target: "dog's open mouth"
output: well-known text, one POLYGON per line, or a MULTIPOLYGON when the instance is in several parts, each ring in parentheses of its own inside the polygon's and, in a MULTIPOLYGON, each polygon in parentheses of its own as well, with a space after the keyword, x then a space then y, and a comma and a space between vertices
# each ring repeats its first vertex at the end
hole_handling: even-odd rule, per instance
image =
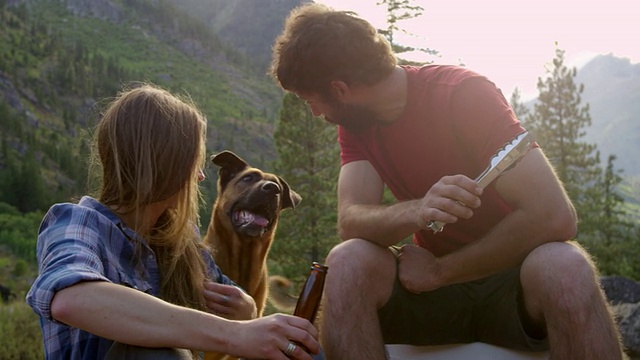
POLYGON ((269 228, 270 220, 263 215, 244 209, 232 212, 232 222, 234 227, 240 232, 246 235, 255 237, 263 235, 269 228))

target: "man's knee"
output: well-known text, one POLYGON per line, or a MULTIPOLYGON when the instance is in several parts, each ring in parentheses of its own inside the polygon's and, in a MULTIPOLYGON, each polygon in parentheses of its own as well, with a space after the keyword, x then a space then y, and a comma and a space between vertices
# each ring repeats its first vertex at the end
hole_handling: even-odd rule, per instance
POLYGON ((377 303, 386 301, 391 294, 396 275, 396 264, 395 259, 389 249, 362 239, 352 239, 343 242, 333 248, 327 258, 328 271, 326 287, 328 294, 339 295, 334 289, 339 287, 341 296, 346 292, 356 291, 360 293, 365 293, 377 303))
POLYGON ((522 264, 520 276, 526 303, 534 318, 542 315, 543 309, 548 306, 571 309, 579 307, 582 302, 592 301, 594 296, 598 296, 601 291, 597 277, 597 272, 591 258, 587 252, 577 244, 569 242, 555 242, 542 245, 532 251, 522 264))
POLYGON ((348 268, 352 270, 356 268, 368 273, 382 271, 388 271, 389 267, 395 264, 392 254, 387 248, 382 247, 363 239, 352 239, 343 242, 334 247, 330 252, 327 258, 327 264, 333 269, 337 269, 348 268))
POLYGON ((592 260, 588 253, 579 245, 573 242, 554 242, 542 245, 532 251, 523 262, 521 270, 521 277, 524 284, 533 283, 537 286, 554 285, 557 283, 563 287, 572 287, 582 285, 586 282, 595 282, 596 278, 596 270, 592 260))

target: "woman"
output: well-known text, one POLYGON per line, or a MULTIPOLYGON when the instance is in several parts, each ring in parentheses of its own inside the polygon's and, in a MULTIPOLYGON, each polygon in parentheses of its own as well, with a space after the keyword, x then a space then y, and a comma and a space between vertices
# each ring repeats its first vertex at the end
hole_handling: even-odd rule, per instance
POLYGON ((101 171, 101 186, 97 197, 84 196, 77 204, 66 203, 54 205, 47 213, 40 227, 37 249, 40 273, 27 296, 27 301, 41 319, 46 359, 103 359, 115 343, 110 355, 126 352, 154 353, 154 359, 161 353, 148 348, 172 348, 163 357, 184 358, 185 349, 226 353, 241 357, 277 359, 311 359, 310 355, 291 343, 298 342, 314 352, 319 352, 316 329, 306 320, 284 315, 275 315, 253 320, 256 310, 254 301, 221 273, 202 244, 197 230, 199 193, 198 182, 205 178, 202 170, 205 154, 206 120, 194 105, 152 85, 144 85, 121 93, 108 107, 95 132, 93 161, 101 171))

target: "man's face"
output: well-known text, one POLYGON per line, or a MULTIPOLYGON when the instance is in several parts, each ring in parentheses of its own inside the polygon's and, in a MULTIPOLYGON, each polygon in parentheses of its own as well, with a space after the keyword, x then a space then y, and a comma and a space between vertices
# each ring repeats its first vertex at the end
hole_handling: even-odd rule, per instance
POLYGON ((311 96, 300 96, 300 98, 306 101, 314 116, 323 116, 327 122, 345 127, 350 132, 358 133, 366 130, 378 122, 376 115, 369 107, 362 105, 342 103, 334 98, 329 98, 319 95, 311 96))

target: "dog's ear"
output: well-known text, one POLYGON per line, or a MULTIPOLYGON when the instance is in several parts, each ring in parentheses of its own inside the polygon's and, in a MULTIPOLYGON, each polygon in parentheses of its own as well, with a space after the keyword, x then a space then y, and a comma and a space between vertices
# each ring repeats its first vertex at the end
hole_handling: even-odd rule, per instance
POLYGON ((282 177, 278 176, 278 179, 282 188, 282 209, 290 208, 294 208, 301 202, 302 198, 299 194, 292 190, 286 181, 282 177))
POLYGON ((247 162, 231 151, 225 150, 211 157, 211 161, 216 165, 220 167, 219 172, 219 182, 223 187, 240 172, 249 166, 247 162))

